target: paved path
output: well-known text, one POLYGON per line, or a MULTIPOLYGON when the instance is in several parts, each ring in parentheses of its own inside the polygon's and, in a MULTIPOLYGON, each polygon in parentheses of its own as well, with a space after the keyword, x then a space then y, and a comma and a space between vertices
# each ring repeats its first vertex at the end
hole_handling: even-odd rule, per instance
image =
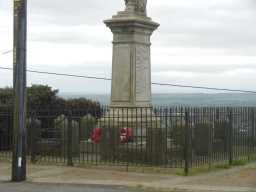
POLYGON ((119 191, 126 192, 139 192, 132 189, 130 189, 123 187, 103 186, 74 185, 68 184, 61 184, 37 183, 27 183, 29 182, 21 183, 1 182, 0 183, 0 191, 3 192, 121 192, 119 191))
MULTIPOLYGON (((87 189, 85 186, 89 186, 93 185, 100 186, 114 186, 118 187, 121 186, 131 187, 140 191, 144 190, 147 191, 150 189, 158 192, 162 191, 197 192, 256 192, 256 164, 251 164, 246 166, 233 168, 233 169, 201 174, 197 176, 189 177, 176 176, 175 174, 140 173, 108 170, 100 169, 88 169, 76 167, 56 166, 29 165, 28 174, 29 172, 27 185, 34 185, 31 183, 41 183, 42 188, 49 183, 55 184, 48 187, 53 187, 52 190, 55 191, 56 187, 61 187, 58 183, 66 184, 63 186, 77 188, 78 192, 80 188, 87 189), (80 186, 82 183, 84 186, 80 186)), ((0 181, 8 181, 10 178, 10 163, 0 163, 0 181)), ((115 188, 108 187, 106 188, 115 192, 115 188)), ((12 187, 6 183, 7 187, 12 187)), ((99 191, 105 187, 97 189, 99 191)), ((0 190, 0 192, 6 192, 1 190, 0 190)), ((24 192, 28 192, 25 189, 24 192)), ((39 192, 41 192, 39 188, 39 192)))

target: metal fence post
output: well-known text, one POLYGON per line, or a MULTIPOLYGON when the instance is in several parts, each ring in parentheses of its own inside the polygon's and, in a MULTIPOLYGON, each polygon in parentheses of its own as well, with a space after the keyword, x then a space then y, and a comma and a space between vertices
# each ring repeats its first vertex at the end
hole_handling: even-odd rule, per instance
POLYGON ((249 154, 248 158, 250 162, 251 158, 251 157, 254 151, 255 134, 255 108, 251 108, 251 129, 250 134, 251 132, 251 137, 250 141, 251 140, 249 148, 249 154))
POLYGON ((213 168, 212 167, 212 162, 213 146, 213 139, 214 141, 213 134, 215 126, 215 121, 214 123, 215 119, 214 112, 211 108, 210 111, 207 112, 211 114, 210 115, 213 121, 212 124, 213 125, 209 127, 208 134, 208 159, 209 169, 213 168))
POLYGON ((38 130, 39 128, 36 122, 35 116, 35 112, 34 112, 30 114, 32 115, 31 116, 30 133, 32 133, 28 135, 30 135, 29 141, 30 139, 30 148, 31 152, 30 150, 31 156, 31 163, 36 163, 36 154, 38 150, 37 147, 38 134, 37 134, 39 130, 38 130))
POLYGON ((189 122, 190 118, 189 115, 189 111, 186 107, 185 112, 185 145, 184 149, 185 155, 184 153, 185 159, 185 166, 184 171, 186 176, 187 175, 189 174, 190 162, 191 162, 190 155, 191 144, 190 137, 190 131, 189 122))
POLYGON ((73 166, 73 144, 72 146, 73 142, 72 140, 73 138, 72 121, 72 114, 70 110, 68 113, 68 126, 67 145, 68 145, 67 152, 67 165, 69 166, 73 166))
POLYGON ((228 146, 229 152, 229 165, 232 165, 233 163, 233 138, 234 140, 233 135, 233 112, 231 107, 228 111, 229 113, 228 117, 229 121, 229 132, 228 130, 229 136, 229 148, 228 146))

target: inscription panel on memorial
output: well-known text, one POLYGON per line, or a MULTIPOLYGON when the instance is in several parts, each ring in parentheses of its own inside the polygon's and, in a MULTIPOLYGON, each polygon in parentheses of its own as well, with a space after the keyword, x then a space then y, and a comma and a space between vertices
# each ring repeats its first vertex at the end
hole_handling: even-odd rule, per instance
POLYGON ((131 87, 130 82, 131 78, 130 74, 131 74, 130 68, 131 70, 130 64, 131 60, 130 51, 130 46, 126 44, 117 44, 113 46, 114 52, 113 58, 112 81, 112 94, 111 98, 113 102, 129 102, 130 100, 131 93, 130 92, 131 87))
POLYGON ((151 93, 151 84, 150 79, 151 81, 150 73, 151 69, 150 68, 150 48, 149 46, 141 45, 137 45, 136 48, 136 100, 139 101, 150 101, 151 93))

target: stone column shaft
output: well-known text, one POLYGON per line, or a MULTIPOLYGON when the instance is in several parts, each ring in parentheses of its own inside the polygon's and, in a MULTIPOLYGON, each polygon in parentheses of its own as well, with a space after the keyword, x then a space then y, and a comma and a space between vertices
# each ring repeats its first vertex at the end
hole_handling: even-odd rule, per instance
POLYGON ((106 25, 110 28, 113 33, 113 48, 112 79, 111 102, 111 107, 151 107, 151 58, 150 47, 151 45, 150 38, 153 32, 158 26, 158 24, 153 22, 147 17, 141 17, 143 16, 136 17, 114 16, 113 19, 105 21, 106 25))

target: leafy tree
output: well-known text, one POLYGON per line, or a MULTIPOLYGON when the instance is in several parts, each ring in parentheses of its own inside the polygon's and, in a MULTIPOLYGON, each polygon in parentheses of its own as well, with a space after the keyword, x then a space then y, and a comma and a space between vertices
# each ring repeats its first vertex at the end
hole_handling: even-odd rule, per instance
MULTIPOLYGON (((48 111, 53 115, 56 113, 57 116, 61 114, 57 114, 58 110, 62 114, 64 110, 80 111, 79 112, 78 116, 82 117, 89 114, 95 117, 99 117, 101 115, 100 111, 100 105, 98 102, 94 102, 85 98, 71 99, 66 100, 58 96, 58 90, 51 87, 47 85, 33 85, 27 89, 27 105, 29 111, 36 111, 41 113, 43 111, 48 111)), ((0 89, 0 106, 6 105, 11 107, 13 104, 13 89, 8 87, 0 89)))
MULTIPOLYGON (((28 87, 27 92, 28 99, 27 100, 28 107, 29 109, 46 108, 50 108, 48 107, 54 108, 62 106, 60 105, 64 106, 64 100, 60 98, 57 96, 58 90, 55 90, 50 87, 46 85, 33 85, 30 87, 28 87)), ((1 106, 5 105, 9 105, 9 106, 13 105, 13 89, 9 87, 4 88, 0 89, 0 104, 1 106)))
POLYGON ((57 94, 58 94, 58 90, 52 88, 46 85, 47 86, 41 85, 32 85, 32 86, 28 88, 28 105, 30 109, 57 109, 64 106, 64 100, 58 97, 57 94))
POLYGON ((0 104, 1 106, 6 105, 12 105, 13 103, 13 89, 9 87, 5 87, 7 88, 0 88, 0 104))

